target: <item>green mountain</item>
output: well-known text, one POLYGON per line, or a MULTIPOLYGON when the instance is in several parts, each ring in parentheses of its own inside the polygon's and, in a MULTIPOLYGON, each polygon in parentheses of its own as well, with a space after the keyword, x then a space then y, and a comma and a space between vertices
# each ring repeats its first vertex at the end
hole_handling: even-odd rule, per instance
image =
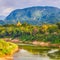
POLYGON ((60 22, 60 9, 55 7, 46 6, 42 7, 44 6, 35 6, 37 7, 32 7, 21 9, 17 9, 11 12, 5 19, 6 23, 10 24, 14 24, 18 22, 16 21, 20 21, 21 23, 25 23, 25 22, 29 24, 38 25, 40 25, 44 23, 51 23, 49 24, 60 22))

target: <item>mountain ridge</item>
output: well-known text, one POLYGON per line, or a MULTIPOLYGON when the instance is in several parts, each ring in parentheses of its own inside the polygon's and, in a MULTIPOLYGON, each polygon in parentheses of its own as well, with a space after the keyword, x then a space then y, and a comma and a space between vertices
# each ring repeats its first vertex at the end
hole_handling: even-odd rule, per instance
POLYGON ((46 23, 53 23, 60 22, 60 9, 56 7, 46 6, 33 6, 35 7, 30 7, 22 9, 17 9, 11 12, 5 19, 5 21, 9 24, 16 24, 18 20, 19 21, 22 23, 27 22, 25 23, 36 25, 40 25, 46 23))

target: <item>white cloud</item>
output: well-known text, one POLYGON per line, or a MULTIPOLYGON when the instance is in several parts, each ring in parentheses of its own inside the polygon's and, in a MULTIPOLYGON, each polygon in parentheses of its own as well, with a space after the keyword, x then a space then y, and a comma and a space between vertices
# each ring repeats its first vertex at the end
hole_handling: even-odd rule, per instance
POLYGON ((2 11, 2 15, 8 15, 12 10, 13 12, 13 8, 7 8, 2 11))
POLYGON ((34 6, 52 6, 60 8, 60 0, 0 0, 0 15, 5 15, 5 16, 9 14, 12 10, 24 8, 34 6))

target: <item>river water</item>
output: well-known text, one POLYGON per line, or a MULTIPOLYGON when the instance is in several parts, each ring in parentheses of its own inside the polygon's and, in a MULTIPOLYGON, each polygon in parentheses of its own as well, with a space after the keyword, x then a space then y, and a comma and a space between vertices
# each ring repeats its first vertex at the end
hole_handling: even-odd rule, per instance
POLYGON ((14 56, 14 60, 60 60, 60 51, 58 50, 52 49, 54 50, 46 49, 42 49, 40 48, 39 50, 36 46, 36 48, 33 46, 19 46, 22 48, 18 51, 20 52, 17 52, 14 56), (55 52, 56 52, 56 53, 55 54, 55 52))
POLYGON ((14 60, 48 60, 50 59, 46 56, 47 57, 43 57, 39 55, 34 55, 25 50, 21 49, 19 52, 14 55, 14 60))

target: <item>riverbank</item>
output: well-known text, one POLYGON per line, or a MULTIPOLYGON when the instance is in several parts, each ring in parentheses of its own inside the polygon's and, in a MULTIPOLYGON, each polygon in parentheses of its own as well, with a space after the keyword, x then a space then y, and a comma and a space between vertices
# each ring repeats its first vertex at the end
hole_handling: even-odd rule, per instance
POLYGON ((18 45, 14 44, 16 43, 7 42, 1 39, 0 40, 0 60, 13 60, 13 56, 18 50, 18 45))
POLYGON ((0 60, 13 60, 13 56, 18 50, 18 48, 16 48, 12 54, 13 55, 6 55, 2 57, 0 57, 0 60))
POLYGON ((24 41, 20 40, 17 38, 13 39, 9 38, 4 38, 5 41, 14 43, 18 44, 22 44, 20 43, 25 44, 31 44, 32 45, 44 47, 44 46, 47 47, 56 47, 60 48, 60 44, 58 43, 53 43, 46 41, 48 42, 40 41, 36 41, 38 40, 32 41, 24 41))
POLYGON ((0 60, 13 60, 13 57, 11 56, 8 56, 4 57, 0 57, 0 60))
POLYGON ((13 60, 13 56, 18 50, 18 48, 16 48, 12 54, 13 55, 8 55, 1 57, 0 56, 0 60, 13 60))
POLYGON ((33 41, 32 43, 33 45, 37 45, 43 47, 56 47, 60 48, 60 44, 56 43, 55 45, 55 43, 47 42, 37 41, 33 41))

